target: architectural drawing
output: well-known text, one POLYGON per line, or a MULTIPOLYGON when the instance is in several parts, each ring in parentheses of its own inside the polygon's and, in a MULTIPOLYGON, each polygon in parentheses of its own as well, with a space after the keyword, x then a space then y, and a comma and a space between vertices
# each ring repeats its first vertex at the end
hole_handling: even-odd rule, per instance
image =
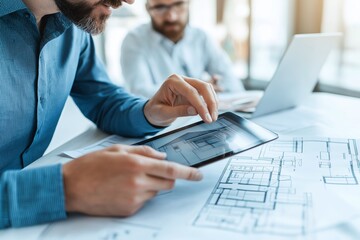
POLYGON ((231 151, 235 151, 239 149, 245 149, 252 145, 259 142, 259 140, 255 135, 250 132, 246 131, 235 125, 225 118, 220 118, 215 122, 208 125, 198 125, 190 128, 183 132, 182 131, 151 141, 143 143, 159 151, 166 153, 168 158, 181 164, 188 165, 194 165, 202 162, 205 160, 221 156, 231 151))
POLYGON ((226 167, 204 206, 193 222, 193 226, 203 228, 207 227, 242 233, 290 235, 304 235, 312 229, 322 220, 314 210, 320 204, 316 202, 318 191, 312 191, 309 186, 325 191, 329 188, 335 187, 358 185, 360 164, 356 140, 351 139, 309 138, 295 138, 291 140, 279 140, 263 146, 252 151, 230 158, 226 167))
POLYGON ((120 240, 125 239, 129 240, 148 239, 156 239, 160 231, 159 228, 147 225, 132 223, 116 219, 108 218, 89 218, 77 217, 73 219, 70 219, 66 222, 61 224, 55 223, 50 224, 43 230, 38 239, 38 240, 47 239, 56 239, 56 236, 62 236, 61 239, 80 239, 113 240, 120 240))
POLYGON ((178 160, 182 163, 186 165, 192 165, 202 161, 208 159, 218 156, 226 152, 230 151, 232 146, 229 146, 229 141, 235 133, 231 128, 227 127, 222 127, 220 128, 211 130, 203 131, 192 132, 186 133, 179 137, 157 148, 160 152, 166 152, 169 158, 178 160))

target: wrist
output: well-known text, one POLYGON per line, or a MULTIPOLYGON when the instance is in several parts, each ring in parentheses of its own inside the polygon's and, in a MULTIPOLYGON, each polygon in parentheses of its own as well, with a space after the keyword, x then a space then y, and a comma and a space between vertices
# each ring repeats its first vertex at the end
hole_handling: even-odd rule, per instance
POLYGON ((157 122, 152 115, 151 106, 150 100, 148 100, 144 105, 143 110, 143 114, 144 112, 145 119, 148 123, 150 125, 155 128, 161 129, 166 127, 170 124, 167 124, 163 125, 157 122))
POLYGON ((65 207, 67 212, 76 212, 77 210, 75 202, 76 196, 74 191, 73 188, 74 187, 71 182, 71 170, 69 164, 69 163, 63 165, 63 169, 62 172, 63 176, 63 180, 65 203, 65 207))

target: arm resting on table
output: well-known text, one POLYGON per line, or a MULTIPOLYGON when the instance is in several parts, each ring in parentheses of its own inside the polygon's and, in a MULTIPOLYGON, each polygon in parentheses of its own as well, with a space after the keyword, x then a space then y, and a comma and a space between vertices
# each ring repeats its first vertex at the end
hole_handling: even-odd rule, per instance
POLYGON ((65 204, 63 183, 62 170, 61 165, 53 165, 40 168, 21 170, 13 170, 4 172, 1 177, 0 186, 0 228, 15 227, 19 227, 49 222, 64 219, 67 217, 65 209, 65 204))

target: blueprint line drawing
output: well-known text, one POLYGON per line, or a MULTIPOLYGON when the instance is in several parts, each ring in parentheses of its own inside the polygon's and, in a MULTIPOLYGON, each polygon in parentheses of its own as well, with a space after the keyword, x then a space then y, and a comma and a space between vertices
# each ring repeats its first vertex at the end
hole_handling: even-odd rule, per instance
POLYGON ((56 239, 56 236, 62 236, 61 239, 85 239, 108 240, 120 240, 125 239, 129 240, 148 239, 156 239, 161 229, 159 228, 147 225, 129 222, 112 218, 90 218, 76 217, 75 219, 71 219, 68 223, 61 224, 55 223, 50 224, 43 230, 37 240, 48 239, 56 239), (80 230, 84 228, 84 232, 80 230))
POLYGON ((348 187, 350 192, 354 190, 353 186, 358 185, 360 161, 359 161, 357 141, 353 139, 307 138, 292 138, 294 139, 278 140, 248 152, 230 158, 221 176, 203 207, 193 221, 193 226, 200 228, 214 228, 247 234, 272 234, 288 236, 297 235, 304 235, 316 228, 317 224, 326 221, 317 208, 322 205, 319 201, 320 195, 332 188, 348 187))
POLYGON ((197 131, 186 133, 179 137, 161 146, 157 147, 151 144, 147 144, 161 152, 166 152, 168 156, 173 159, 178 159, 180 163, 187 165, 193 165, 203 161, 223 154, 232 150, 232 146, 228 145, 231 140, 232 136, 236 135, 236 132, 232 129, 229 126, 219 128, 205 131, 197 131))
POLYGON ((325 184, 348 185, 358 185, 358 179, 355 174, 354 163, 359 172, 360 163, 358 153, 357 143, 355 139, 333 139, 311 138, 313 139, 305 138, 295 138, 292 142, 286 141, 275 142, 273 147, 271 147, 270 151, 280 151, 285 148, 287 153, 304 153, 305 151, 310 152, 318 152, 317 157, 319 161, 319 168, 323 169, 323 180, 325 184), (347 171, 342 172, 344 164, 347 165, 347 171))
POLYGON ((197 125, 190 128, 185 131, 181 131, 162 138, 153 140, 145 143, 143 143, 159 151, 166 153, 168 158, 181 164, 188 165, 195 165, 209 159, 221 156, 229 152, 255 145, 259 140, 255 135, 248 131, 241 128, 225 118, 219 118, 217 121, 209 125, 203 124, 197 125))
POLYGON ((252 233, 256 232, 261 233, 298 234, 305 234, 310 216, 311 200, 311 193, 304 193, 297 195, 296 190, 292 188, 291 176, 280 175, 283 164, 283 160, 269 159, 253 159, 238 157, 233 157, 229 161, 222 176, 194 224, 196 226, 216 227, 243 233, 252 233), (273 220, 280 219, 282 214, 291 214, 294 221, 289 221, 277 223, 273 220))

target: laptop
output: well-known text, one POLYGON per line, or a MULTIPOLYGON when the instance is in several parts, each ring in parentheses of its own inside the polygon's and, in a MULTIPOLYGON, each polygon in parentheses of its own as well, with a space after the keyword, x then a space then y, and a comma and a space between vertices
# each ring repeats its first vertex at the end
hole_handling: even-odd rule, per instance
POLYGON ((280 63, 276 71, 266 89, 262 94, 258 92, 246 92, 236 99, 226 100, 222 102, 222 98, 220 96, 220 110, 231 110, 239 112, 241 116, 248 118, 253 118, 280 111, 295 107, 305 100, 315 87, 318 76, 329 54, 337 45, 342 35, 341 33, 322 33, 318 34, 303 34, 295 35, 282 58, 280 63))

